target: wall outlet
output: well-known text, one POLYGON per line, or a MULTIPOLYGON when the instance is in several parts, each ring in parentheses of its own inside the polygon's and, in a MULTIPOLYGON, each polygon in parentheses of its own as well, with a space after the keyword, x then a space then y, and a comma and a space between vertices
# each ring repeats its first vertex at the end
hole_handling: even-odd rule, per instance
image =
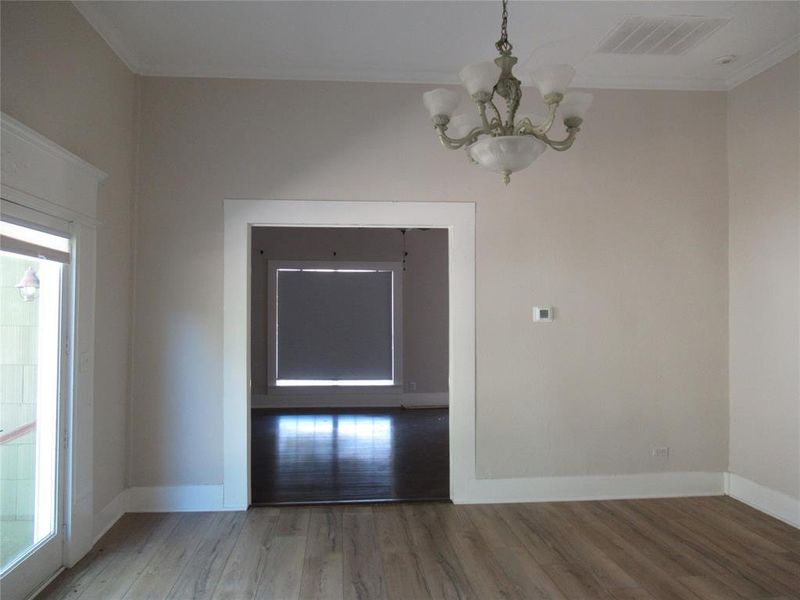
POLYGON ((669 458, 670 449, 669 447, 652 447, 652 456, 658 458, 669 458))
POLYGON ((410 392, 416 392, 416 382, 409 382, 408 387, 410 392))

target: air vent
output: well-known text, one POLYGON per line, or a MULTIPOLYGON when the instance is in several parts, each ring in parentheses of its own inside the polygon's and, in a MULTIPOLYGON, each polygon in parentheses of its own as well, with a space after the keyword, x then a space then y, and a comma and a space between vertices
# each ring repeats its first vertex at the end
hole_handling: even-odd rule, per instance
POLYGON ((725 18, 709 18, 697 16, 680 16, 658 17, 627 16, 610 31, 601 43, 596 52, 607 54, 640 55, 682 55, 697 46, 730 20, 725 18))

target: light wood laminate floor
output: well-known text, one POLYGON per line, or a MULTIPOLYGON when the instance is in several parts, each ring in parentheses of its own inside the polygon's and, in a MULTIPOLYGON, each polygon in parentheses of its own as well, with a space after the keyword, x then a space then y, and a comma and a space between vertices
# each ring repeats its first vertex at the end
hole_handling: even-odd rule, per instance
POLYGON ((726 497, 463 506, 439 503, 262 508, 236 513, 127 514, 77 566, 61 574, 39 598, 122 599, 203 598, 252 599, 338 598, 415 600, 427 598, 472 598, 486 600, 506 598, 647 600, 654 599, 800 599, 800 531, 726 497))

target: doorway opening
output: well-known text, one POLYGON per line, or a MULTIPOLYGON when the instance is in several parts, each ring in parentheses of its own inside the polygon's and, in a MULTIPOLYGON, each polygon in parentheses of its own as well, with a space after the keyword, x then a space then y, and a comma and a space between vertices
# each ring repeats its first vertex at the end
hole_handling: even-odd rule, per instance
POLYGON ((450 499, 449 412, 449 248, 448 229, 428 227, 293 227, 253 226, 250 237, 251 503, 256 504, 445 500, 450 499))

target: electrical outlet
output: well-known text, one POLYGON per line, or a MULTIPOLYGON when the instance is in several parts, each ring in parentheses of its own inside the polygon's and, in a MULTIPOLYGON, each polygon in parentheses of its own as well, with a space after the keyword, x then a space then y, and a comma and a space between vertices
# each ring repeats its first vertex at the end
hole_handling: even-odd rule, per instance
POLYGON ((658 458, 669 458, 670 449, 669 447, 652 447, 652 456, 658 458))
POLYGON ((408 386, 410 392, 416 392, 416 382, 409 382, 408 386))

